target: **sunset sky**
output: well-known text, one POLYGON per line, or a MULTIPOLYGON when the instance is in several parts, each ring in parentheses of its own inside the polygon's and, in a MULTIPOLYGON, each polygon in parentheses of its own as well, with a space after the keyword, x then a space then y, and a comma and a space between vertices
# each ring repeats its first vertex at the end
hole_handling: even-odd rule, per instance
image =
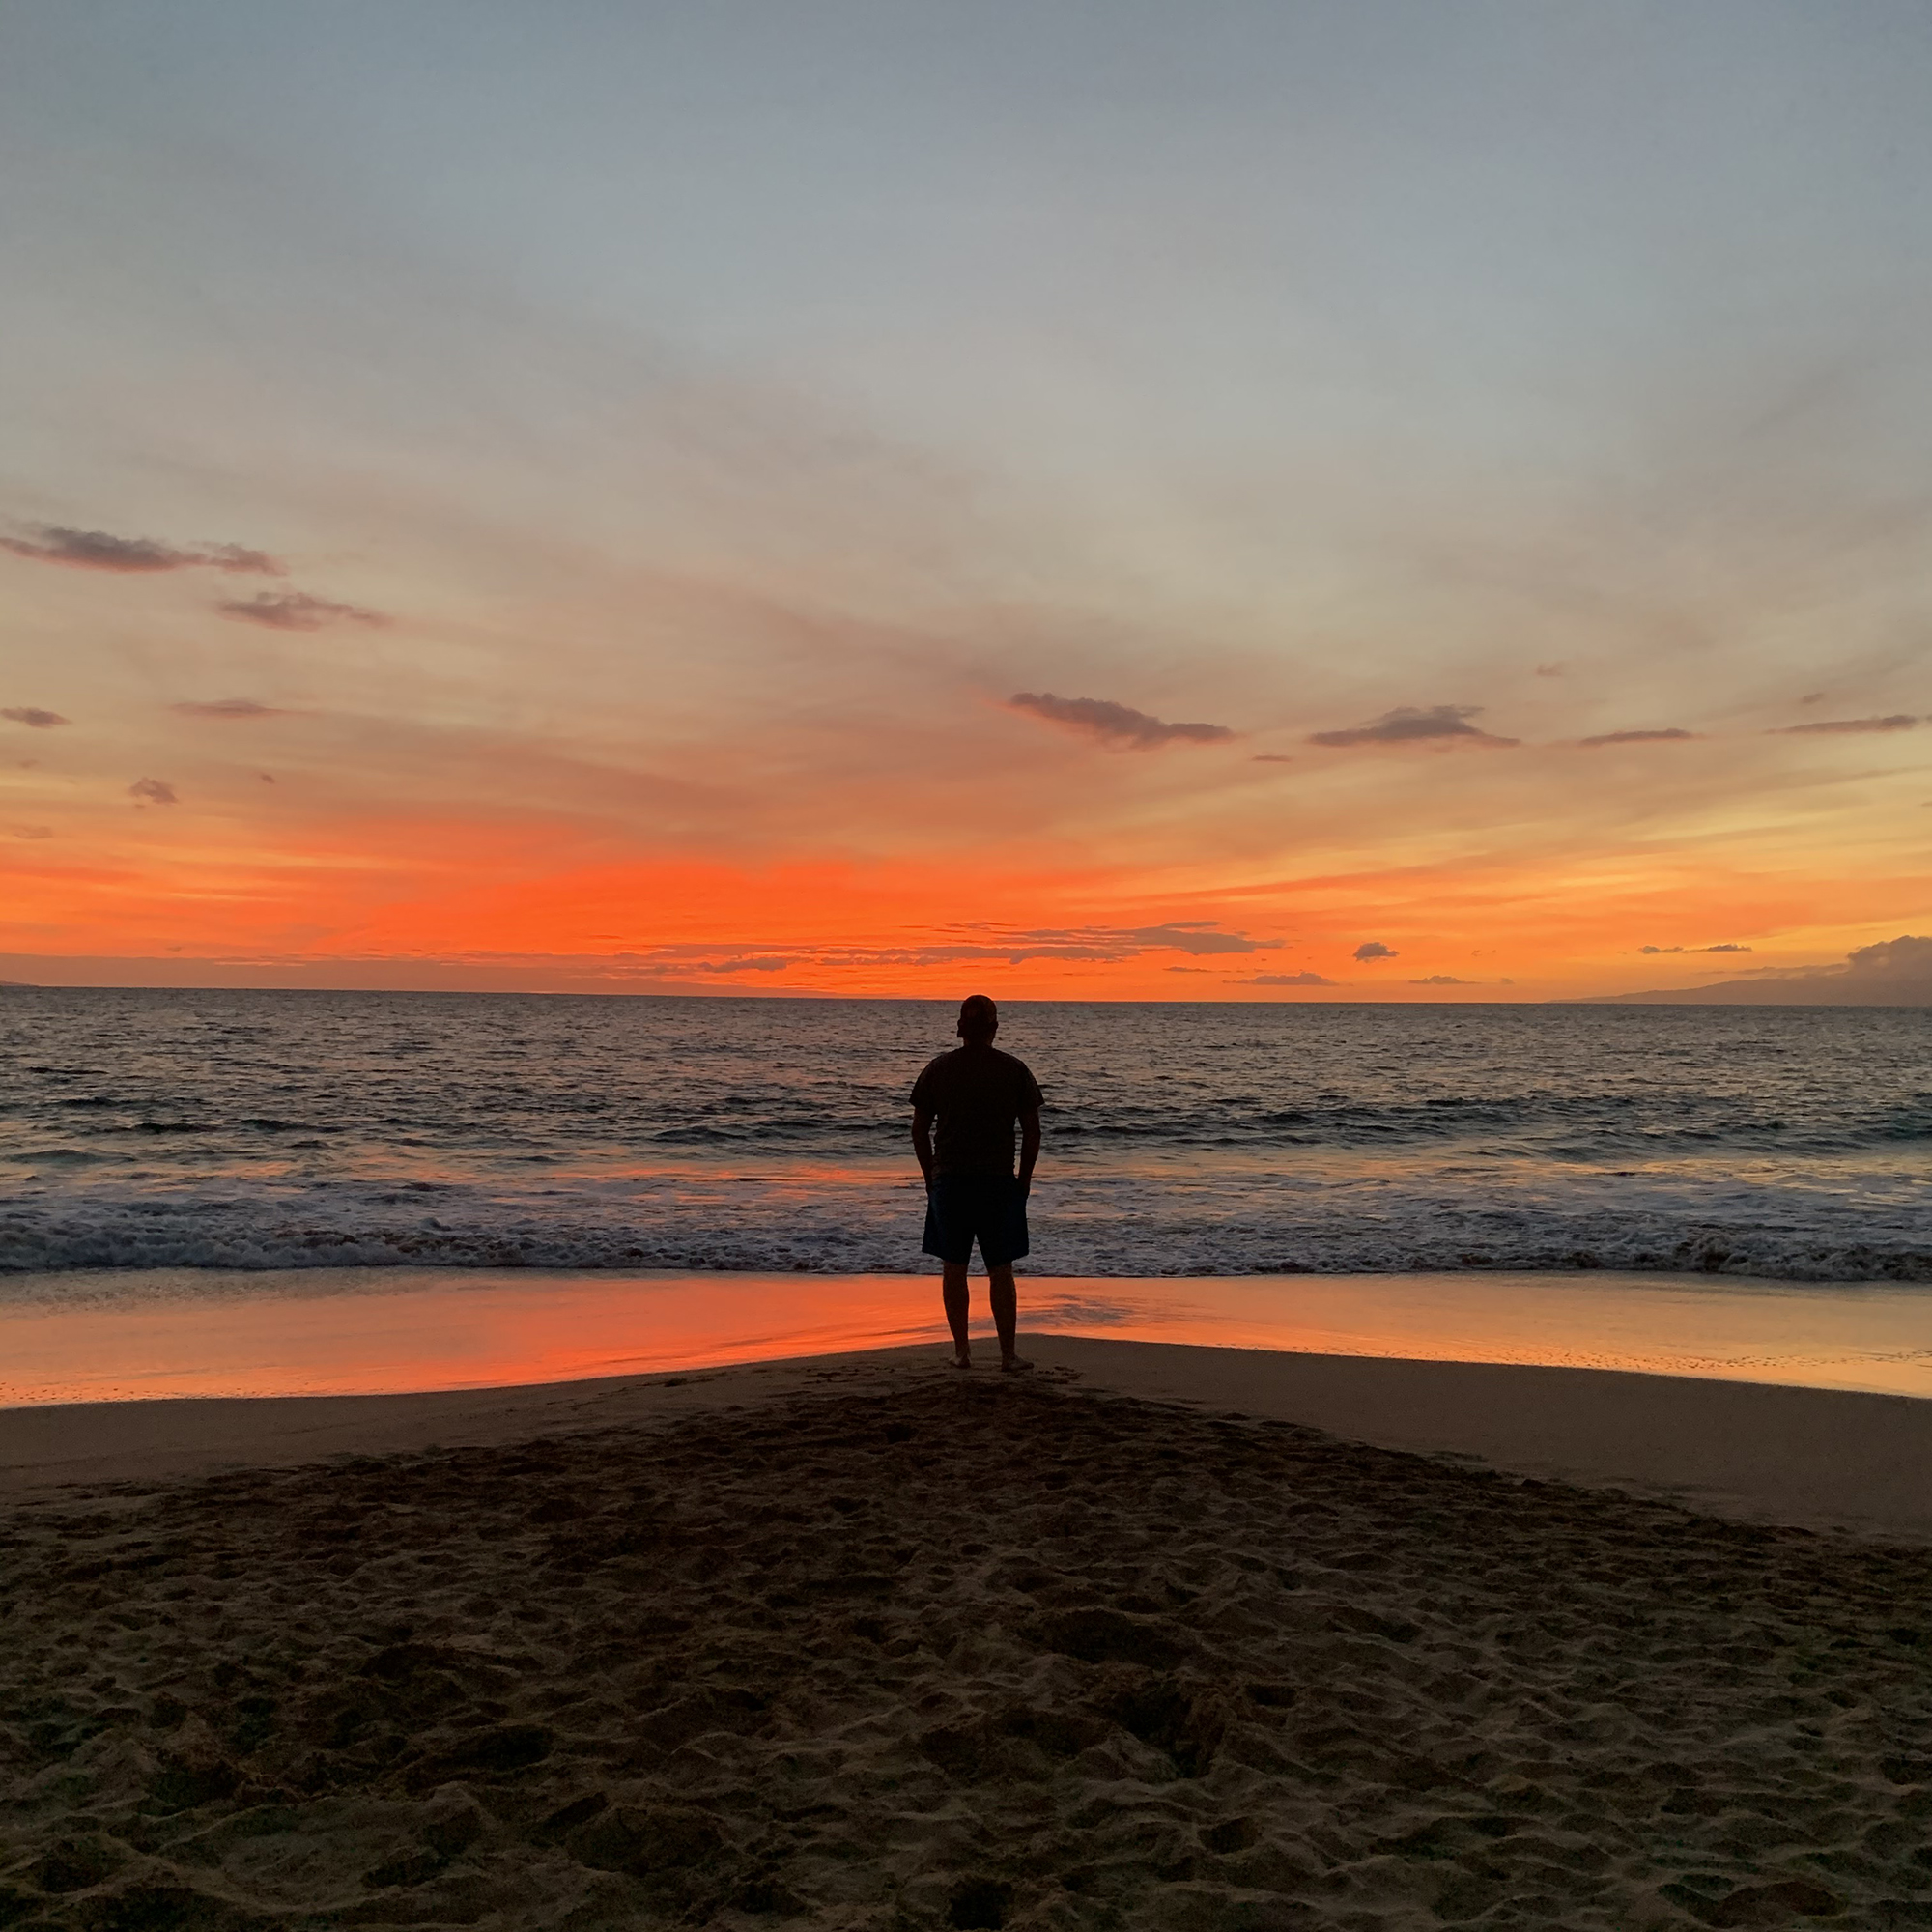
POLYGON ((1403 4, 519 0, 11 0, 0 41, 0 978, 61 983, 302 984, 1199 999, 1546 999, 1778 974, 1932 925, 1932 18, 1919 0, 1403 4))

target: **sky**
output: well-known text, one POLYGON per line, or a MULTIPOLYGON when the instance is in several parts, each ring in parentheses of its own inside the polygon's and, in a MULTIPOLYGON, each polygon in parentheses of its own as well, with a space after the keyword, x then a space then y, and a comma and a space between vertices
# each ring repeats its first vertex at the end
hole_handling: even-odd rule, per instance
POLYGON ((1579 4, 765 0, 337 0, 316 9, 237 0, 0 0, 0 978, 34 981, 1212 1000, 1546 1000, 1724 982, 1837 983, 1932 920, 1932 17, 1916 0, 1579 4))

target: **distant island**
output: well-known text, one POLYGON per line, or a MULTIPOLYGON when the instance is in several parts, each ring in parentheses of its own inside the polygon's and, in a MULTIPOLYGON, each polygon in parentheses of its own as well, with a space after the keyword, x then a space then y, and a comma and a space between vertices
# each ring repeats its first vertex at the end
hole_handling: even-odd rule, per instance
POLYGON ((1810 969, 1771 969, 1750 977, 1719 981, 1699 987, 1664 989, 1594 997, 1576 1004, 1867 1007, 1871 1006, 1932 1007, 1932 937, 1905 935, 1853 951, 1843 964, 1810 969))

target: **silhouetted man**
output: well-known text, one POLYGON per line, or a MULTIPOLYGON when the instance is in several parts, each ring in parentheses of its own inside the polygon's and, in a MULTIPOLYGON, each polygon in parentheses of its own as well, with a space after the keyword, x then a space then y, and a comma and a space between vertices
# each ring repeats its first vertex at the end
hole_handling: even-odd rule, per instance
POLYGON ((992 1046, 999 1021, 994 1001, 979 994, 962 1002, 956 1029, 963 1045, 929 1062, 912 1089, 913 1142, 929 1196, 922 1249, 943 1263, 943 1299, 960 1369, 970 1367, 968 1267, 976 1237, 989 1277, 990 1299, 1005 1370, 1030 1367, 1015 1353, 1016 1295, 1012 1263, 1029 1252, 1025 1207, 1040 1145, 1041 1092, 1024 1062, 992 1046), (1015 1125, 1021 1134, 1018 1176, 1013 1169, 1015 1125))

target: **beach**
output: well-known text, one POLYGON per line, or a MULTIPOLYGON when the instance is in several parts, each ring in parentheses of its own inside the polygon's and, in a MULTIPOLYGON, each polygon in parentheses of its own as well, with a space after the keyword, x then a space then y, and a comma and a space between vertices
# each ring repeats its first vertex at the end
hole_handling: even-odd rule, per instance
POLYGON ((45 1926, 799 1924, 887 1926, 1912 1925, 1930 1921, 1932 1512, 1922 1494, 1932 1405, 1907 1398, 1569 1369, 1293 1355, 1039 1335, 1032 1376, 959 1375, 930 1347, 489 1392, 29 1407, 0 1413, 6 1490, 8 1807, 0 1915, 45 1926))

